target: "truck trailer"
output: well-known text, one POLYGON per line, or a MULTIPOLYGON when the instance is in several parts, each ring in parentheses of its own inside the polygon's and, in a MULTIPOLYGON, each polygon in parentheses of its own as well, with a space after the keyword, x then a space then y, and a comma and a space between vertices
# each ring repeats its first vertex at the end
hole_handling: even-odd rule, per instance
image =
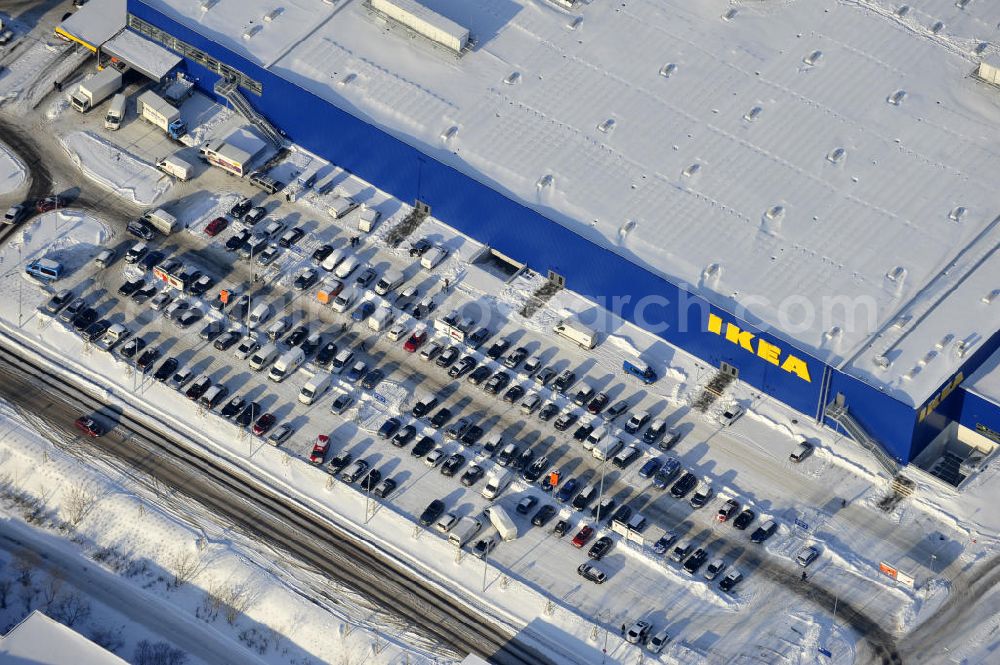
POLYGON ((137 114, 143 119, 158 127, 174 140, 180 140, 187 132, 186 123, 181 119, 179 110, 155 93, 151 91, 146 91, 137 98, 137 114))
POLYGON ((516 525, 505 509, 498 505, 493 505, 486 508, 485 511, 491 522, 498 532, 504 541, 510 541, 516 539, 518 534, 516 525))
POLYGON ((85 113, 106 99, 120 88, 122 83, 122 74, 116 69, 109 67, 100 71, 88 80, 82 82, 70 96, 70 103, 78 112, 85 113))
POLYGON ((194 167, 190 162, 175 154, 164 158, 157 163, 158 168, 170 175, 182 181, 186 181, 191 177, 194 167))
POLYGON ((143 221, 150 225, 164 235, 168 235, 179 229, 180 225, 178 221, 174 216, 162 209, 157 209, 143 214, 143 221))

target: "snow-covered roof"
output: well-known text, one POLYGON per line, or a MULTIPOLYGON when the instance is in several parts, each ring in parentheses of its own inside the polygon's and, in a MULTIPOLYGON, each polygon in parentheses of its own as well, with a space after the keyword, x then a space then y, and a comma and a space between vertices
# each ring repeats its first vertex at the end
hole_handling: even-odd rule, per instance
POLYGON ((97 645, 73 630, 55 621, 36 609, 6 634, 0 637, 0 662, 22 663, 34 665, 64 665, 69 662, 78 665, 125 665, 126 661, 97 645))
POLYGON ((912 365, 942 338, 987 337, 1000 327, 1000 297, 971 315, 959 305, 980 300, 991 279, 975 261, 997 238, 989 228, 1000 213, 995 187, 1000 173, 1000 93, 971 76, 979 60, 997 49, 978 40, 1000 22, 1000 3, 924 0, 905 9, 891 0, 834 0, 753 2, 662 0, 578 3, 572 11, 532 0, 420 0, 434 11, 472 30, 478 46, 459 60, 388 28, 361 2, 346 4, 288 0, 269 22, 270 0, 221 1, 202 12, 200 0, 144 0, 234 51, 358 114, 460 170, 499 184, 506 193, 593 240, 794 342, 799 348, 918 404, 948 376, 947 362, 931 362, 914 374, 912 365), (882 329, 906 310, 918 311, 905 335, 882 329), (886 346, 880 330, 896 339, 884 368, 875 364, 874 350, 886 346))
POLYGON ((59 30, 94 48, 99 47, 125 27, 126 5, 126 0, 92 0, 81 7, 58 26, 59 30))
POLYGON ((970 376, 962 383, 962 387, 968 392, 973 393, 995 404, 1000 405, 1000 349, 987 359, 974 374, 970 376))
POLYGON ((103 45, 102 50, 106 53, 121 59, 150 78, 158 81, 164 78, 181 60, 180 56, 126 28, 103 45))

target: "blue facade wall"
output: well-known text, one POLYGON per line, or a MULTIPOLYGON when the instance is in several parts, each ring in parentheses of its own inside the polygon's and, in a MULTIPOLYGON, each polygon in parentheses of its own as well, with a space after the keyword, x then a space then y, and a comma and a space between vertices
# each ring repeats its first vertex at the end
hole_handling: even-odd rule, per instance
POLYGON ((961 394, 961 410, 959 421, 962 425, 1000 444, 1000 405, 988 400, 973 392, 967 392, 963 390, 961 394))
MULTIPOLYGON (((463 233, 525 263, 537 271, 552 270, 566 277, 568 287, 713 365, 725 362, 739 369, 740 379, 811 417, 821 413, 820 396, 826 365, 786 342, 760 330, 610 250, 601 247, 536 211, 500 194, 500 185, 468 176, 416 148, 331 103, 233 53, 138 0, 128 0, 128 12, 201 49, 263 84, 263 96, 246 95, 250 102, 293 141, 347 169, 403 201, 421 200, 431 205, 435 216, 463 233), (748 349, 707 330, 710 313, 754 334, 754 346, 763 340, 782 349, 782 360, 793 354, 806 364, 810 381, 780 368, 748 349), (636 305, 646 297, 665 299, 670 305, 637 310, 636 305), (611 307, 614 296, 624 297, 611 307)), ((859 381, 834 371, 828 398, 842 391, 857 419, 902 462, 917 454, 911 450, 915 410, 859 381)), ((210 95, 217 75, 188 58, 185 65, 200 89, 210 95)))

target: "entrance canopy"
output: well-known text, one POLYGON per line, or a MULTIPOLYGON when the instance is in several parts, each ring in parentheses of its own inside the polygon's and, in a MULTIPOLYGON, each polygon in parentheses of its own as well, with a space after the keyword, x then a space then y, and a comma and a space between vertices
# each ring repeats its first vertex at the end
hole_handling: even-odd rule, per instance
POLYGON ((170 71, 176 67, 181 61, 181 57, 174 53, 126 28, 114 36, 101 47, 103 53, 124 62, 134 69, 155 81, 162 81, 170 71))

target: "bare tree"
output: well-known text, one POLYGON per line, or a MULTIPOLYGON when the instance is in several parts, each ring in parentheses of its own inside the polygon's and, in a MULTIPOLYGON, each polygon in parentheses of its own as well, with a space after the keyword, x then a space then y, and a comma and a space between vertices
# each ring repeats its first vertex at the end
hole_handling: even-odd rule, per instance
POLYGON ((92 483, 84 480, 72 485, 65 493, 63 507, 70 525, 77 526, 96 506, 102 497, 98 487, 92 483))
POLYGON ((225 597, 225 613, 227 621, 232 626, 238 617, 246 612, 253 603, 255 599, 249 580, 229 586, 227 595, 225 597))
POLYGON ((91 608, 89 603, 78 591, 74 591, 62 595, 52 608, 52 616, 58 621, 69 627, 73 627, 75 624, 88 618, 91 612, 91 608))
POLYGON ((147 640, 141 640, 136 647, 133 660, 136 665, 183 665, 187 659, 187 654, 181 650, 165 642, 152 643, 147 640))
POLYGON ((207 565, 200 552, 185 549, 175 552, 170 562, 170 567, 173 569, 174 577, 173 583, 174 587, 179 587, 196 578, 204 569, 207 565))
POLYGON ((122 633, 124 629, 124 625, 118 628, 110 628, 96 627, 91 630, 90 635, 91 640, 99 646, 113 653, 115 653, 123 647, 125 643, 122 633))
POLYGON ((56 570, 48 570, 48 579, 42 586, 41 591, 42 601, 46 610, 52 606, 63 587, 64 581, 60 573, 56 570))
POLYGON ((40 557, 33 551, 28 550, 16 553, 14 564, 14 568, 17 574, 15 579, 24 587, 30 586, 33 580, 32 576, 35 569, 40 565, 41 561, 40 557))

